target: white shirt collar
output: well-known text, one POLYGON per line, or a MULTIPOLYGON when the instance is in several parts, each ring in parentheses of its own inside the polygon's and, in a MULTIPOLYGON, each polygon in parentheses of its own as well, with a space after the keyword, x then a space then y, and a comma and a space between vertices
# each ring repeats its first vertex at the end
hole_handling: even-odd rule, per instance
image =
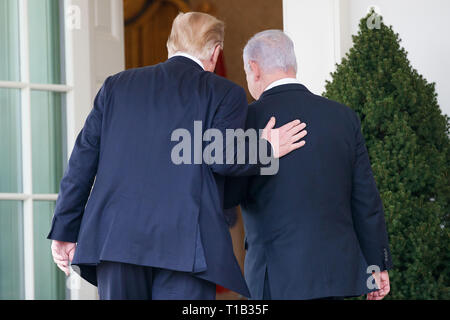
POLYGON ((205 69, 202 62, 200 60, 193 56, 184 52, 176 52, 172 57, 178 56, 182 56, 188 58, 192 60, 198 64, 200 65, 203 70, 205 69))
POLYGON ((264 91, 264 92, 273 88, 277 86, 288 84, 300 84, 300 80, 299 82, 296 78, 284 78, 275 81, 268 85, 264 91))

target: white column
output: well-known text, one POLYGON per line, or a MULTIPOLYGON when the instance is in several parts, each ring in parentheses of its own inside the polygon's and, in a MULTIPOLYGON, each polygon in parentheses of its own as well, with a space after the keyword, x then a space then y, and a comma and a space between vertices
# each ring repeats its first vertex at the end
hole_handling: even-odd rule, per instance
MULTIPOLYGON (((107 77, 123 70, 125 66, 124 50, 123 9, 123 0, 65 0, 66 12, 66 46, 67 84, 74 89, 68 93, 67 102, 68 157, 70 155, 76 138, 83 126, 86 118, 93 106, 93 101, 99 88, 107 77), (73 20, 78 13, 79 23, 73 20)), ((70 290, 70 296, 72 300, 85 299, 98 299, 97 288, 84 281, 77 274, 72 273, 67 283, 70 290)))
POLYGON ((335 71, 335 64, 340 62, 346 48, 346 44, 342 40, 341 34, 347 31, 348 0, 283 0, 283 8, 284 30, 294 41, 298 64, 298 78, 306 87, 314 93, 319 95, 324 92, 325 80, 331 79, 330 72, 335 71))
MULTIPOLYGON (((31 122, 31 105, 30 96, 31 92, 29 84, 30 77, 29 64, 29 51, 28 8, 28 2, 24 0, 19 0, 19 12, 21 13, 20 24, 21 80, 27 84, 21 90, 21 114, 22 136, 22 161, 23 183, 23 193, 30 195, 32 192, 32 145, 31 122)), ((28 196, 23 200, 23 216, 24 248, 24 265, 25 299, 29 300, 33 300, 35 295, 34 275, 34 239, 33 216, 33 202, 32 198, 28 196)))

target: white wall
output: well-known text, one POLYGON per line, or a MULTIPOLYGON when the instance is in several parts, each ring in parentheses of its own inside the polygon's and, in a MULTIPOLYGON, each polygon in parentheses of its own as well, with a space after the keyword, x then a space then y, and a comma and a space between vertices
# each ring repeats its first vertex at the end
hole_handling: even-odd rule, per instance
POLYGON ((412 66, 430 82, 435 82, 438 95, 438 101, 443 112, 450 116, 450 1, 446 0, 350 0, 349 13, 350 30, 354 35, 358 29, 358 20, 367 12, 367 8, 371 5, 376 5, 380 10, 385 23, 393 26, 394 31, 400 34, 402 41, 401 45, 405 48, 412 66))
POLYGON ((322 94, 324 90, 324 79, 330 79, 329 73, 334 69, 335 62, 339 59, 336 55, 339 50, 339 41, 336 41, 337 31, 339 25, 335 18, 335 0, 283 0, 283 11, 284 31, 291 37, 294 42, 298 63, 298 78, 313 92, 317 94, 322 94))
POLYGON ((385 24, 393 25, 394 31, 400 34, 402 45, 408 52, 408 57, 413 67, 417 69, 429 82, 436 82, 436 88, 438 95, 438 101, 443 112, 450 115, 450 52, 450 1, 446 0, 283 0, 285 31, 292 36, 296 46, 299 68, 299 78, 315 93, 319 94, 323 92, 324 85, 329 73, 334 70, 332 59, 339 63, 341 56, 352 46, 351 35, 357 33, 359 21, 367 12, 368 6, 375 5, 381 10, 385 24))

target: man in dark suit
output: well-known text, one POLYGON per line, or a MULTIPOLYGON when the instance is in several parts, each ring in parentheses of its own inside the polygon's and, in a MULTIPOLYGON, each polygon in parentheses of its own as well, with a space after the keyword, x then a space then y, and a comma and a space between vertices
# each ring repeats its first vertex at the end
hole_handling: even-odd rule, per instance
MULTIPOLYGON (((231 82, 212 73, 223 45, 224 27, 222 22, 209 15, 198 13, 179 14, 174 22, 172 32, 168 42, 169 60, 158 65, 126 71, 108 78, 95 99, 94 107, 77 139, 66 171, 62 180, 51 229, 48 238, 53 239, 52 250, 55 263, 67 274, 70 262, 80 267, 81 276, 98 287, 100 299, 215 299, 215 283, 249 297, 248 290, 233 253, 232 244, 223 211, 224 175, 257 174, 263 165, 261 159, 255 163, 217 162, 206 164, 202 159, 202 151, 206 144, 197 131, 214 129, 224 134, 227 129, 242 128, 245 124, 247 105, 245 91, 231 82), (194 137, 194 147, 183 149, 180 155, 176 153, 177 129, 194 137)), ((275 122, 272 118, 262 137, 270 142, 279 157, 303 145, 292 137, 302 138, 305 125, 296 120, 278 129, 273 129, 275 122), (280 140, 270 139, 273 134, 280 135, 280 140)), ((251 146, 245 145, 248 153, 251 146)))
POLYGON ((300 119, 308 125, 308 140, 305 147, 295 151, 280 160, 278 174, 271 176, 257 176, 227 179, 225 191, 225 206, 231 207, 241 203, 245 225, 246 239, 245 277, 253 299, 312 299, 357 296, 368 293, 368 299, 380 299, 389 292, 389 280, 387 270, 392 267, 382 203, 373 176, 358 117, 351 109, 338 103, 313 94, 296 79, 297 65, 293 43, 282 31, 268 30, 254 36, 244 49, 244 63, 250 92, 257 101, 250 105, 246 127, 258 129, 264 127, 264 122, 273 115, 283 123, 294 117, 300 119), (379 287, 378 291, 374 285, 375 281, 379 287))

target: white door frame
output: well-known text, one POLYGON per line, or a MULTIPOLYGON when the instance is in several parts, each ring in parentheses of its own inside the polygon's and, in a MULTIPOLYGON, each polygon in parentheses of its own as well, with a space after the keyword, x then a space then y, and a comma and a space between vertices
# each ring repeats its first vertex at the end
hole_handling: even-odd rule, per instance
MULTIPOLYGON (((124 70, 125 66, 124 45, 124 33, 123 4, 122 0, 65 0, 66 20, 65 36, 66 44, 66 63, 67 85, 72 88, 67 94, 67 148, 69 157, 77 136, 84 124, 85 120, 92 108, 96 93, 108 76, 124 70)), ((97 288, 84 281, 76 273, 72 272, 67 281, 67 286, 70 292, 70 299, 74 300, 83 299, 98 299, 97 288)))
POLYGON ((313 93, 321 95, 324 91, 325 85, 325 80, 331 79, 330 72, 335 71, 335 63, 340 63, 342 58, 350 46, 348 42, 348 35, 350 27, 348 20, 349 0, 283 0, 283 11, 284 31, 291 37, 294 42, 296 52, 298 67, 298 77, 313 93))

